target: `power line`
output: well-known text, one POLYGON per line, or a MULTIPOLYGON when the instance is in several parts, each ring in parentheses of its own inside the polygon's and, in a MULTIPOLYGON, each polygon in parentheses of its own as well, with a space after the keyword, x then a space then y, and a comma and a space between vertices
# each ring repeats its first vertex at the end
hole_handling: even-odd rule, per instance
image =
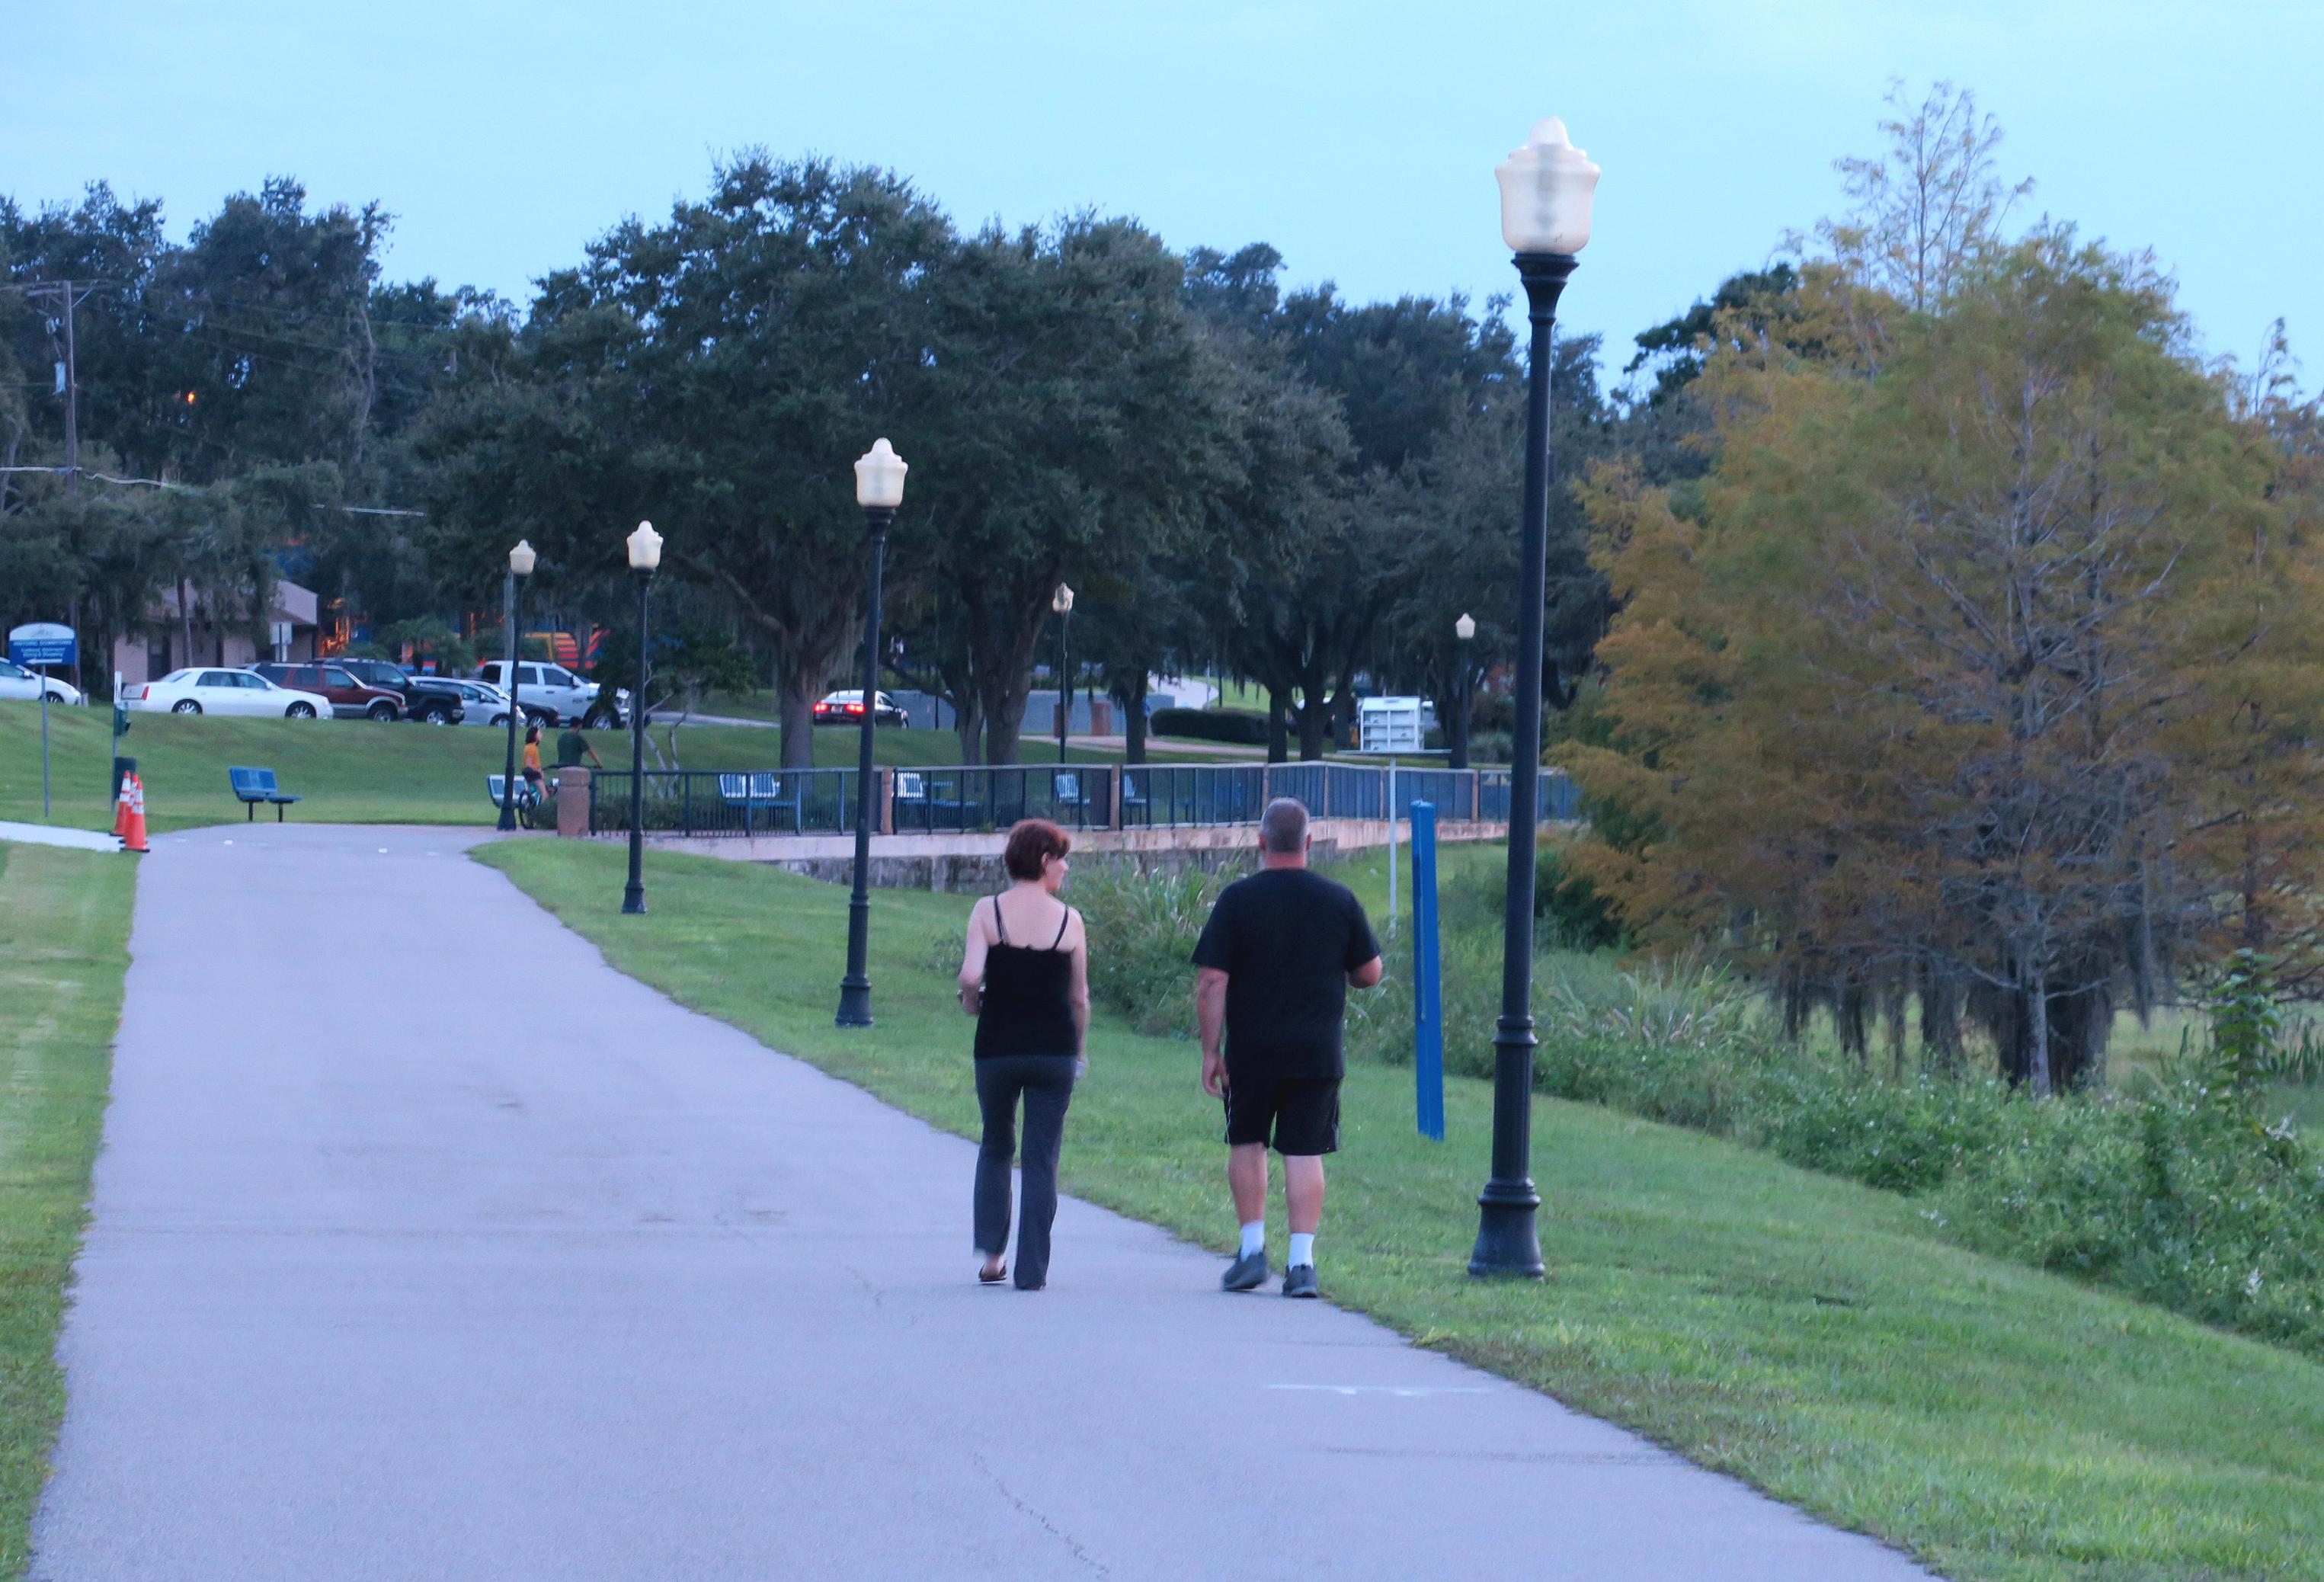
MULTIPOLYGON (((182 489, 206 486, 187 484, 177 480, 115 476, 93 470, 60 467, 31 466, 0 466, 0 475, 30 474, 56 476, 77 472, 104 483, 127 486, 149 486, 166 489, 182 489)), ((427 512, 416 509, 339 505, 327 508, 349 513, 426 519, 427 512)))

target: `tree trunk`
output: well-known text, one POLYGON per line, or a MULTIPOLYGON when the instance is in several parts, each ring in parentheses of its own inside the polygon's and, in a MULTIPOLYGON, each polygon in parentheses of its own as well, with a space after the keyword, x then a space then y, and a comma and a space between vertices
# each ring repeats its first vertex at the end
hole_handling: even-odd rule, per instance
POLYGON ((1142 669, 1132 683, 1131 697, 1120 700, 1124 708, 1125 763, 1142 764, 1147 762, 1147 719, 1146 700, 1148 689, 1147 677, 1142 669))
POLYGON ((1329 739, 1330 705, 1320 686, 1311 685, 1303 689, 1303 704, 1298 716, 1301 762, 1313 762, 1321 760, 1329 739))
POLYGON ((1288 740, 1286 695, 1282 690, 1270 686, 1268 689, 1268 705, 1267 763, 1283 763, 1288 760, 1288 740))
POLYGON ((1937 1071, 1954 1076, 1961 1070, 1960 1001, 1959 983, 1949 966, 1932 959, 1923 964, 1920 993, 1921 1029, 1924 1061, 1937 1071))
POLYGON ((964 692, 961 700, 954 704, 954 731, 960 748, 962 764, 975 765, 982 763, 983 717, 982 708, 973 694, 964 692))
POLYGON ((820 681, 812 681, 796 668, 787 667, 778 685, 781 763, 786 770, 811 768, 815 764, 814 705, 821 689, 820 681))
POLYGON ((2050 1055, 2050 1020, 2045 975, 2037 968, 2026 998, 2029 1026, 2028 1052, 2028 1077, 2036 1097, 2049 1096, 2052 1090, 2050 1055))

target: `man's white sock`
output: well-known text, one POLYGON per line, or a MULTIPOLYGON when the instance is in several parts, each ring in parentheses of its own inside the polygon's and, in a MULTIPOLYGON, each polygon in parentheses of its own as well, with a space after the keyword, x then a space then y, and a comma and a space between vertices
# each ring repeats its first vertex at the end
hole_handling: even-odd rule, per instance
POLYGON ((1291 1233, 1288 1267, 1313 1266, 1314 1234, 1291 1233))
POLYGON ((1247 1257, 1264 1252, 1266 1238, 1265 1224, 1262 1220, 1242 1224, 1240 1227, 1240 1242, 1239 1257, 1247 1257))

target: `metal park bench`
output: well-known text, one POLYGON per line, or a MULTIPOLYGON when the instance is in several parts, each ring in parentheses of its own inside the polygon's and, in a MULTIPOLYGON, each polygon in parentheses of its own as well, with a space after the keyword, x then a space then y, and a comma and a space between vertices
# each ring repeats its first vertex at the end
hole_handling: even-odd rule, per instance
MULTIPOLYGON (((541 794, 528 779, 519 776, 513 806, 525 828, 531 828, 542 800, 541 794)), ((490 801, 497 809, 504 800, 506 776, 491 772, 485 779, 490 801)))
POLYGON ((893 823, 897 831, 915 830, 932 832, 973 828, 983 811, 983 801, 968 793, 967 774, 939 775, 900 770, 895 778, 893 823))
POLYGON ((246 822, 254 820, 255 808, 261 804, 276 806, 279 823, 283 822, 286 807, 300 800, 301 796, 283 792, 279 788, 275 772, 269 767, 229 767, 230 782, 235 794, 246 808, 246 822))
POLYGON ((788 813, 791 833, 801 833, 799 791, 795 778, 774 772, 720 773, 716 778, 722 798, 729 806, 742 809, 745 835, 755 833, 754 819, 760 812, 770 810, 788 813), (787 780, 792 781, 787 793, 785 784, 787 780))

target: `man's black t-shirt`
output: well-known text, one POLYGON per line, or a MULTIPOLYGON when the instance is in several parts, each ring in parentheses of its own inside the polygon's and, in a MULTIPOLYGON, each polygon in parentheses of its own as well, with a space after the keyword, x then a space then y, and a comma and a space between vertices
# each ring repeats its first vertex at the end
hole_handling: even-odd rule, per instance
POLYGON ((1228 886, 1220 895, 1193 954, 1194 964, 1228 973, 1224 1058, 1230 1069, 1285 1078, 1338 1078, 1343 1075, 1342 1033, 1347 974, 1381 953, 1359 900, 1347 887, 1304 868, 1263 869, 1228 886))

